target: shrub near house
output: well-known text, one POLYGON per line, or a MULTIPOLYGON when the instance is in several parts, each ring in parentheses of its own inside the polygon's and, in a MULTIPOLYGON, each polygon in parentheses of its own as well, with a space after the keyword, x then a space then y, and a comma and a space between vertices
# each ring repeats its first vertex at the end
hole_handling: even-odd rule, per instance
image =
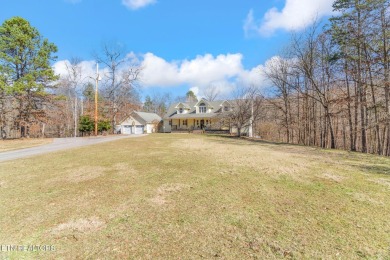
MULTIPOLYGON (((79 130, 82 134, 82 136, 86 135, 87 134, 89 135, 94 129, 94 123, 92 119, 89 116, 85 115, 83 116, 81 116, 79 122, 79 130)), ((105 132, 111 129, 111 125, 109 121, 110 120, 100 120, 98 123, 98 132, 101 133, 105 132)))

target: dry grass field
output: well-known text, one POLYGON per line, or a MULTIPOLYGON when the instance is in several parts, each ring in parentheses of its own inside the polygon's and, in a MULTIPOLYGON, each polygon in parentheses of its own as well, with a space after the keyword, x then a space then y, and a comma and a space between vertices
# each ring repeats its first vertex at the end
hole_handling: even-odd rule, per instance
POLYGON ((0 163, 0 245, 54 245, 54 251, 16 252, 0 252, 0 258, 73 259, 196 259, 201 258, 246 259, 284 258, 291 259, 357 259, 361 258, 390 259, 390 159, 370 155, 262 142, 255 142, 224 137, 177 134, 156 134, 141 138, 133 138, 39 156, 32 158, 0 163))
POLYGON ((25 139, 5 140, 0 140, 0 152, 3 152, 13 150, 28 148, 32 147, 51 143, 54 140, 50 138, 42 139, 30 138, 32 139, 25 139))

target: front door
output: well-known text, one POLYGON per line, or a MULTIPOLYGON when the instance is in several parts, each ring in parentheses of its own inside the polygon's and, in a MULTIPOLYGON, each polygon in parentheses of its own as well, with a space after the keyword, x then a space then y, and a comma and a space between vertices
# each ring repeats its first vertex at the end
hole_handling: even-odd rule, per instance
POLYGON ((202 120, 204 119, 200 120, 200 128, 203 129, 204 129, 204 120, 202 120))

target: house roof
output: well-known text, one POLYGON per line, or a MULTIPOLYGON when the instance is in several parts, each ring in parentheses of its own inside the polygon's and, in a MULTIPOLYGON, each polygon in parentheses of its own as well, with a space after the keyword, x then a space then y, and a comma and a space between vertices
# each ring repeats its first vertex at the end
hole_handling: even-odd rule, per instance
POLYGON ((178 102, 180 103, 175 103, 171 104, 166 113, 164 116, 164 118, 170 118, 175 114, 177 113, 177 108, 178 104, 187 104, 190 109, 186 115, 197 112, 195 106, 196 102, 178 102))
POLYGON ((168 119, 197 118, 208 118, 217 116, 218 114, 222 112, 222 104, 227 100, 209 101, 203 99, 198 102, 182 102, 171 104, 167 111, 168 112, 164 115, 164 119, 168 119), (205 102, 208 106, 213 108, 212 112, 208 113, 196 114, 196 107, 199 103, 201 101, 205 101, 205 102), (177 114, 177 107, 180 103, 183 104, 187 105, 190 109, 187 114, 177 114))
POLYGON ((183 105, 181 106, 187 109, 190 109, 191 107, 186 103, 180 102, 180 104, 179 102, 175 108, 179 108, 180 105, 183 105))
POLYGON ((142 112, 134 111, 133 113, 135 114, 146 123, 152 123, 154 121, 158 121, 158 122, 162 120, 160 116, 159 116, 155 113, 142 112))

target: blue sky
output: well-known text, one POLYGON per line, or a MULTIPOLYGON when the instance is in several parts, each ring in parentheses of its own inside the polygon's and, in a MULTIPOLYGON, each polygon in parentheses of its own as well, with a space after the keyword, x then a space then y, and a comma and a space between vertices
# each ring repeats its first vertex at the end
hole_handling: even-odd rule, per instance
POLYGON ((72 57, 78 57, 84 60, 85 73, 91 73, 93 69, 92 51, 98 51, 103 42, 113 42, 124 45, 132 57, 136 57, 145 69, 141 81, 143 96, 155 92, 171 92, 175 95, 182 95, 190 88, 200 95, 211 85, 215 86, 226 96, 234 87, 247 84, 265 85, 260 72, 266 61, 272 58, 287 43, 291 32, 301 30, 308 26, 314 16, 327 18, 331 13, 332 0, 275 0, 271 1, 253 0, 240 1, 236 0, 180 0, 15 0, 9 1, 3 0, 0 16, 0 23, 13 16, 20 16, 26 19, 47 38, 58 46, 58 60, 55 66, 58 73, 65 73, 61 64, 72 57))

